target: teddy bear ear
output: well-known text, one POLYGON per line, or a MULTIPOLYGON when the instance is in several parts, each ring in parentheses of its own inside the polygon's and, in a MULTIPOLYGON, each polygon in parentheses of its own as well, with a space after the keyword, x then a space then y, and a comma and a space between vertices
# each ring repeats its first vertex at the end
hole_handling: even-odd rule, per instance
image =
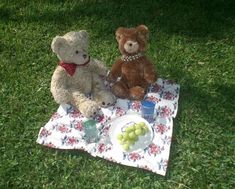
POLYGON ((148 37, 149 32, 148 27, 144 25, 140 25, 135 28, 137 29, 139 36, 143 39, 148 40, 149 35, 148 37))
POLYGON ((80 43, 82 43, 83 48, 86 50, 88 50, 89 36, 86 30, 81 30, 78 32, 81 40, 80 39, 80 43))
POLYGON ((68 45, 68 44, 67 40, 60 36, 57 36, 53 38, 51 45, 52 51, 57 54, 60 54, 58 53, 62 50, 60 49, 65 49, 68 45))
POLYGON ((116 31, 115 33, 116 37, 116 40, 119 41, 121 37, 124 30, 124 28, 123 27, 119 27, 116 31))
POLYGON ((86 30, 80 30, 79 32, 82 37, 83 38, 87 40, 88 40, 88 34, 86 30))

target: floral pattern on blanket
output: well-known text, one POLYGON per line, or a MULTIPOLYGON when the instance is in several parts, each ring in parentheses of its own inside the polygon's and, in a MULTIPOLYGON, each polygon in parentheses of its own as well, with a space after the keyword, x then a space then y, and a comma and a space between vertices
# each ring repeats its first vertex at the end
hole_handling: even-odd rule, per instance
POLYGON ((121 99, 117 99, 117 103, 113 106, 108 108, 102 108, 95 119, 97 123, 96 125, 99 133, 99 140, 95 143, 87 143, 84 139, 85 133, 82 123, 88 119, 77 110, 76 110, 71 106, 67 104, 61 105, 58 109, 52 116, 48 123, 40 129, 37 140, 37 143, 51 148, 64 149, 76 149, 85 150, 93 156, 97 156, 114 162, 143 169, 154 172, 161 175, 165 175, 167 168, 169 159, 171 140, 172 142, 173 120, 177 113, 179 93, 179 85, 169 80, 158 79, 156 83, 149 87, 148 93, 145 98, 148 100, 156 103, 156 114, 157 116, 154 122, 150 124, 152 126, 154 133, 154 137, 152 143, 143 150, 135 151, 128 153, 115 149, 110 141, 109 135, 110 121, 118 117, 131 113, 140 114, 141 104, 139 101, 132 101, 121 99))

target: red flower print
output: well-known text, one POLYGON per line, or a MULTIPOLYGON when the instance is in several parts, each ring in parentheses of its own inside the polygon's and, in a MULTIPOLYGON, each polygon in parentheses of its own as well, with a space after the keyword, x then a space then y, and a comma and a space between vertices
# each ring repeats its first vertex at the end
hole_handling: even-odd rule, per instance
POLYGON ((156 156, 156 154, 160 154, 161 153, 161 149, 160 146, 154 145, 156 144, 151 144, 149 147, 149 154, 152 155, 156 156))
POLYGON ((97 115, 96 120, 101 123, 104 123, 106 121, 105 116, 104 114, 100 115, 97 115))
POLYGON ((125 110, 119 107, 117 107, 116 110, 115 114, 117 115, 115 116, 121 116, 125 114, 126 113, 125 110))
POLYGON ((83 116, 80 111, 76 110, 74 110, 70 113, 70 117, 75 118, 83 117, 83 116))
POLYGON ((169 117, 171 113, 171 111, 169 107, 165 106, 161 108, 160 113, 161 117, 169 117))
POLYGON ((50 132, 44 128, 41 130, 39 137, 40 137, 40 138, 49 136, 50 134, 51 136, 51 132, 50 132))
POLYGON ((151 92, 155 92, 156 93, 160 91, 161 87, 161 86, 156 83, 152 85, 152 87, 151 92))
POLYGON ((132 108, 135 110, 139 111, 141 106, 141 105, 140 101, 134 101, 132 104, 132 108))
POLYGON ((105 144, 102 143, 98 145, 98 151, 99 153, 103 153, 104 152, 106 147, 105 144))
POLYGON ((78 122, 74 125, 74 129, 81 131, 83 130, 83 126, 81 122, 78 122))
POLYGON ((78 140, 74 137, 69 137, 67 141, 67 144, 72 145, 76 144, 77 142, 78 144, 78 140))
POLYGON ((102 130, 102 134, 105 136, 108 135, 109 129, 111 127, 106 127, 102 130))
POLYGON ((59 113, 56 112, 52 115, 51 120, 51 121, 56 120, 62 117, 59 113))
POLYGON ((67 125, 62 125, 58 126, 58 129, 56 129, 62 133, 67 133, 71 131, 68 127, 65 126, 67 125))
POLYGON ((129 157, 130 159, 135 162, 137 160, 141 159, 141 156, 137 153, 133 153, 135 152, 131 153, 130 152, 129 157))
POLYGON ((45 143, 44 145, 50 148, 56 148, 56 146, 50 142, 51 143, 45 143))
POLYGON ((64 145, 64 144, 68 146, 68 145, 72 145, 71 146, 78 143, 79 142, 78 138, 74 137, 70 137, 66 135, 61 139, 62 145, 64 145))
POLYGON ((159 124, 154 126, 156 131, 157 132, 163 134, 167 131, 167 129, 166 125, 162 124, 159 124))
POLYGON ((169 100, 173 100, 174 98, 174 94, 172 94, 172 93, 168 91, 163 93, 163 98, 169 100))

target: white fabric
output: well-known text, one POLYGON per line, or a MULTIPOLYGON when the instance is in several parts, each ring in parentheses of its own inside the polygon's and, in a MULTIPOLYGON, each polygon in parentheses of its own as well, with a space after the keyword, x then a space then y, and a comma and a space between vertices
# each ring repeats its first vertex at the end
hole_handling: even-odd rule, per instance
POLYGON ((76 149, 85 150, 93 156, 97 156, 105 159, 125 165, 141 168, 154 172, 161 175, 165 175, 167 169, 170 151, 170 147, 172 138, 173 124, 173 118, 177 115, 179 92, 180 86, 168 80, 158 79, 156 83, 151 86, 145 98, 156 103, 156 114, 157 116, 155 122, 150 124, 152 126, 154 133, 154 137, 152 143, 146 148, 141 151, 128 153, 115 149, 109 139, 108 130, 111 125, 110 122, 115 118, 128 114, 140 114, 140 101, 133 101, 118 99, 116 104, 114 106, 107 108, 102 108, 96 118, 97 123, 96 125, 100 134, 100 138, 97 143, 93 143, 87 144, 84 139, 84 131, 82 123, 87 120, 80 112, 75 110, 69 105, 61 105, 58 109, 52 116, 48 123, 43 127, 40 130, 37 141, 39 144, 53 148, 62 149, 76 149))

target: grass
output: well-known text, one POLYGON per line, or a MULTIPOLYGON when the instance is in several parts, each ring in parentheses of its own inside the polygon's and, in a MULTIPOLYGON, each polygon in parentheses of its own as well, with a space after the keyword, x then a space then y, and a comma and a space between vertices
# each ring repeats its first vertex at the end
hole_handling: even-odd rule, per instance
POLYGON ((234 11, 235 5, 233 0, 203 0, 180 0, 116 1, 112 0, 60 1, 53 0, 49 1, 9 1, 1 0, 0 5, 0 94, 0 188, 4 189, 13 188, 103 188, 161 188, 195 188, 226 189, 235 187, 235 127, 235 37, 235 16, 234 11), (174 121, 174 139, 172 145, 168 172, 165 177, 141 170, 111 163, 101 159, 92 157, 86 153, 79 151, 60 151, 48 149, 35 143, 40 127, 44 125, 58 106, 53 100, 49 89, 51 76, 56 65, 57 59, 50 49, 50 44, 54 36, 63 34, 72 30, 86 29, 90 35, 90 55, 106 62, 109 68, 119 54, 114 34, 117 27, 122 26, 131 27, 142 23, 146 24, 151 30, 148 54, 156 65, 156 69, 161 77, 176 80, 181 86, 178 116, 174 121))

